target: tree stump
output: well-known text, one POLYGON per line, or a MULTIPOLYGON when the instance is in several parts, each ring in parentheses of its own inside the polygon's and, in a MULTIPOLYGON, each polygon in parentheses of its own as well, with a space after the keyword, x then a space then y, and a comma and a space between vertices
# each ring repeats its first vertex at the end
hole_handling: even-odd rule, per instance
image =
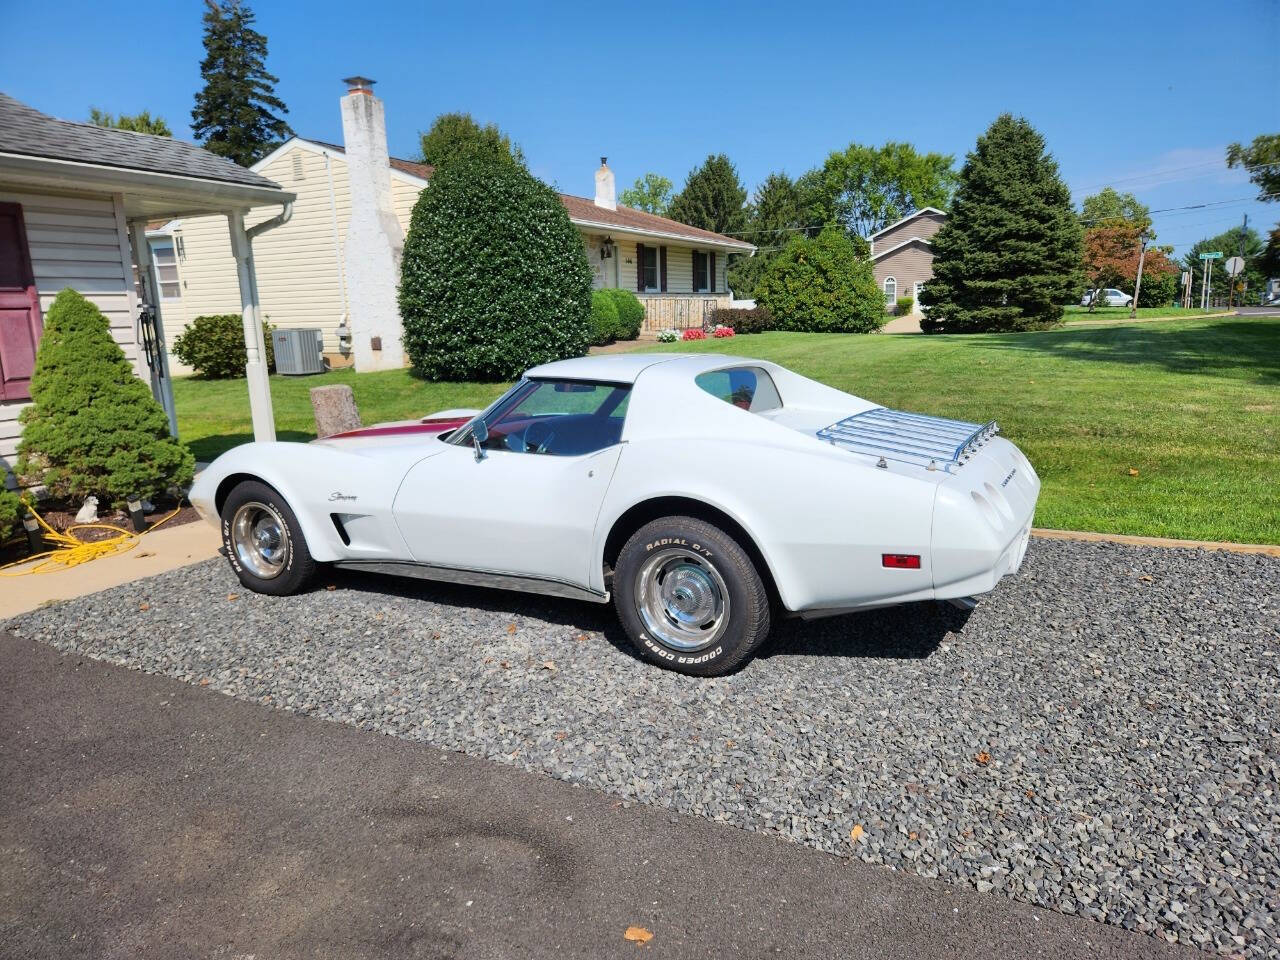
POLYGON ((336 434, 360 428, 362 424, 350 385, 329 385, 310 388, 310 398, 314 413, 318 438, 324 438, 336 434))

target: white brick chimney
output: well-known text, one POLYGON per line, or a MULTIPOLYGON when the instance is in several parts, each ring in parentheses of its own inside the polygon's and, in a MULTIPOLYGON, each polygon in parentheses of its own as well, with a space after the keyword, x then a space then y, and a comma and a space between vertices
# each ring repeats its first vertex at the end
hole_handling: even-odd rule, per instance
POLYGON ((607 165, 607 157, 601 157, 601 166, 595 173, 595 193, 594 202, 596 206, 610 210, 616 210, 616 186, 614 173, 607 165))
POLYGON ((390 170, 383 102, 372 93, 373 80, 357 76, 344 79, 349 89, 341 101, 344 141, 351 202, 351 212, 346 234, 345 259, 353 359, 357 372, 403 367, 402 327, 397 300, 404 235, 392 205, 390 170))

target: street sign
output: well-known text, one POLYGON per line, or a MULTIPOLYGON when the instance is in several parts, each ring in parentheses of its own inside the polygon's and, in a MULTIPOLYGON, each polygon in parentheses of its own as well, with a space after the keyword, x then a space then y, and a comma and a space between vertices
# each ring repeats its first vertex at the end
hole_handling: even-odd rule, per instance
POLYGON ((1223 254, 1220 250, 1215 252, 1203 253, 1199 254, 1199 259, 1206 260, 1219 259, 1223 257, 1223 254))
POLYGON ((1240 256, 1235 256, 1225 260, 1224 267, 1229 277, 1234 277, 1240 274, 1244 268, 1244 261, 1240 256))

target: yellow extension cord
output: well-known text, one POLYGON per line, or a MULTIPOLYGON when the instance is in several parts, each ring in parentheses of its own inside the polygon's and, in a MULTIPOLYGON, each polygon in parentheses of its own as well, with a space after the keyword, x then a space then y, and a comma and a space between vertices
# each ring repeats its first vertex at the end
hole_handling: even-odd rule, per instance
POLYGON ((181 504, 158 522, 140 533, 107 523, 74 524, 62 532, 56 531, 39 515, 30 502, 24 499, 23 504, 47 534, 46 538, 60 545, 51 550, 0 566, 0 577, 13 577, 47 573, 80 565, 102 557, 123 553, 134 548, 145 534, 151 532, 170 520, 180 512, 181 504), (77 530, 102 529, 114 531, 116 536, 94 541, 84 540, 75 535, 77 530), (8 572, 12 568, 34 564, 31 568, 8 572))

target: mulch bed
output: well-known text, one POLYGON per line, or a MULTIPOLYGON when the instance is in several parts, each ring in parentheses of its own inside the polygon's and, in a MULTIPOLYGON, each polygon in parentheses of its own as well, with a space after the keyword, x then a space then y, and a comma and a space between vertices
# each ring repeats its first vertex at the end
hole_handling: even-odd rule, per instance
MULTIPOLYGON (((80 505, 54 500, 36 501, 36 508, 40 516, 55 530, 63 532, 76 525, 75 517, 80 505)), ((31 555, 24 531, 20 526, 14 537, 0 548, 0 565, 19 561, 31 555)), ((160 522, 174 510, 179 503, 170 497, 162 497, 153 502, 154 509, 144 515, 148 529, 160 522)), ((132 531, 132 525, 127 512, 108 509, 100 510, 98 522, 108 524, 132 531)), ((164 523, 164 529, 200 520, 194 508, 184 499, 178 513, 164 523)), ((77 530, 78 539, 91 542, 107 539, 119 535, 112 530, 99 528, 77 530)), ((47 549, 53 546, 46 539, 47 549)))

